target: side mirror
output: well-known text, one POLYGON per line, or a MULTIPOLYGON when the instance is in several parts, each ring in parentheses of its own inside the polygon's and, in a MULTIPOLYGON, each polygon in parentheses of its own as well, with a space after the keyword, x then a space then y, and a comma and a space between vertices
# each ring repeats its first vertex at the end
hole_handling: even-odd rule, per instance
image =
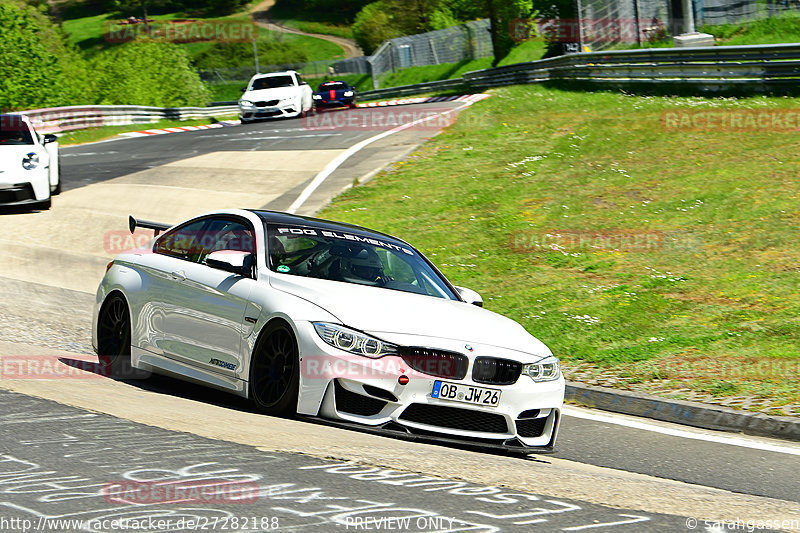
POLYGON ((57 142, 58 138, 56 135, 52 134, 45 134, 43 138, 43 144, 54 143, 52 142, 57 142))
POLYGON ((461 297, 465 302, 479 307, 483 307, 483 300, 479 293, 475 291, 468 288, 460 287, 456 286, 455 288, 461 297))
POLYGON ((243 93, 247 91, 247 87, 243 87, 242 89, 241 87, 241 92, 243 93))
POLYGON ((209 254, 205 260, 206 265, 210 267, 246 277, 252 277, 254 261, 254 255, 248 252, 231 250, 219 250, 209 254))

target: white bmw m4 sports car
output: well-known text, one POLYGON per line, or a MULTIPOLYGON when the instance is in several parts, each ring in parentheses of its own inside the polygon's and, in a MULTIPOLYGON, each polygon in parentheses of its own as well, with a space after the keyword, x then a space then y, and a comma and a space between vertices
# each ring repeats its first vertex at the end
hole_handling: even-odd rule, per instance
POLYGON ((143 372, 157 372, 251 398, 262 412, 272 415, 307 415, 333 423, 406 438, 442 440, 523 453, 552 451, 559 429, 565 386, 559 363, 549 349, 514 321, 482 308, 481 296, 471 290, 453 286, 425 256, 403 240, 357 226, 276 212, 249 210, 227 210, 207 213, 174 226, 130 219, 131 232, 137 227, 156 229, 156 237, 147 247, 119 255, 110 263, 96 295, 92 344, 99 355, 110 360, 111 371, 120 378, 143 372))

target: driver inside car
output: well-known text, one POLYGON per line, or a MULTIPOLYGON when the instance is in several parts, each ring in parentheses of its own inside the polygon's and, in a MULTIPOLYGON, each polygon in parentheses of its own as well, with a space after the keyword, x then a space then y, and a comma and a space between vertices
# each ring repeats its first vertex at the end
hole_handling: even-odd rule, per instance
POLYGON ((344 281, 363 284, 385 284, 388 279, 385 275, 383 269, 383 265, 375 251, 370 248, 363 248, 354 254, 341 257, 339 261, 339 273, 344 281))

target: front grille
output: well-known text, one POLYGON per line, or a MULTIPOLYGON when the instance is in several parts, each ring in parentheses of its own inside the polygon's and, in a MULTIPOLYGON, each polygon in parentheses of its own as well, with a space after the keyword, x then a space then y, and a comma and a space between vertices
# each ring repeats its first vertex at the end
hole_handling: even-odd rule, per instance
POLYGON ((15 185, 14 188, 6 189, 0 189, 0 203, 13 203, 31 200, 35 200, 35 196, 33 188, 30 183, 15 185))
POLYGON ((519 420, 516 421, 517 434, 525 438, 531 438, 540 437, 544 430, 547 421, 547 417, 540 418, 519 420))
POLYGON ((467 357, 462 354, 441 350, 417 347, 406 347, 401 350, 401 354, 403 359, 410 367, 419 372, 438 377, 450 379, 462 379, 466 376, 469 361, 467 357))
POLYGON ((338 381, 335 381, 335 401, 337 411, 362 416, 372 416, 381 412, 387 402, 359 394, 350 391, 341 386, 338 381))
POLYGON ((466 409, 436 405, 415 403, 406 408, 400 416, 400 420, 444 428, 491 433, 507 433, 508 429, 505 417, 501 415, 466 409))
POLYGON ((501 385, 508 385, 516 383, 522 371, 522 364, 517 361, 487 357, 477 357, 473 366, 472 378, 475 383, 501 385))
POLYGON ((270 107, 278 105, 279 101, 280 100, 271 100, 267 101, 259 101, 254 104, 258 107, 270 107))

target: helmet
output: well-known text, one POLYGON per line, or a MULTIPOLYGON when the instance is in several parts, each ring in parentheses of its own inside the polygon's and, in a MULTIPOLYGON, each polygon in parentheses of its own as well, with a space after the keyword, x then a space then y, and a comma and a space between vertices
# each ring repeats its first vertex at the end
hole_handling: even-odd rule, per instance
POLYGON ((343 277, 348 281, 359 283, 367 282, 372 283, 381 279, 384 275, 383 266, 377 254, 374 250, 367 248, 363 248, 355 254, 342 257, 340 266, 343 277))

